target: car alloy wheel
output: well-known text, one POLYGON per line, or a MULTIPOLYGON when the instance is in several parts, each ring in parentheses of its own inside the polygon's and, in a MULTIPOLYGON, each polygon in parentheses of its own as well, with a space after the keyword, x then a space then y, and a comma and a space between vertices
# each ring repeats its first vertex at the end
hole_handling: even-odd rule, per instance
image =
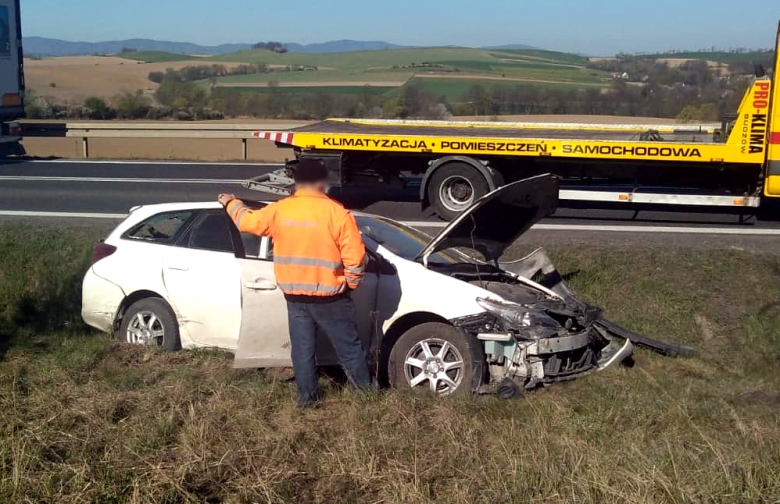
POLYGON ((166 301, 158 297, 150 297, 141 299, 133 303, 122 315, 121 322, 115 336, 118 340, 133 344, 155 346, 170 351, 176 351, 181 349, 181 343, 176 315, 166 301))
POLYGON ((155 346, 162 346, 165 334, 165 328, 159 316, 147 310, 137 312, 128 323, 126 331, 126 339, 128 343, 155 346))
POLYGON ((429 338, 416 343, 407 353, 404 360, 404 372, 407 382, 411 388, 426 387, 436 395, 447 395, 455 391, 462 384, 464 373, 464 360, 460 352, 455 346, 444 340, 436 338, 429 338))

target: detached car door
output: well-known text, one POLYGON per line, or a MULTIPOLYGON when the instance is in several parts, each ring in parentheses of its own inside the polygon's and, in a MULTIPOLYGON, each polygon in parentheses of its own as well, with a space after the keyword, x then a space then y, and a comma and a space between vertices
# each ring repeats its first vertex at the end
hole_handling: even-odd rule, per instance
POLYGON ((212 346, 228 349, 236 349, 241 319, 241 272, 237 261, 231 228, 232 224, 223 210, 205 210, 196 217, 189 228, 178 240, 175 247, 167 247, 163 260, 163 279, 171 302, 178 315, 183 332, 198 346, 212 346))

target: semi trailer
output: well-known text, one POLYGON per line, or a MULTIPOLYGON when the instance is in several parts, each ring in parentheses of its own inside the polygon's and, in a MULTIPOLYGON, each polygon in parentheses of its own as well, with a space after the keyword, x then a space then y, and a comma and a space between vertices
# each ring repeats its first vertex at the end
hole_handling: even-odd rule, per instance
POLYGON ((20 9, 20 0, 0 0, 0 156, 25 153, 21 145, 21 127, 17 120, 24 117, 24 92, 25 88, 23 66, 23 58, 20 9))

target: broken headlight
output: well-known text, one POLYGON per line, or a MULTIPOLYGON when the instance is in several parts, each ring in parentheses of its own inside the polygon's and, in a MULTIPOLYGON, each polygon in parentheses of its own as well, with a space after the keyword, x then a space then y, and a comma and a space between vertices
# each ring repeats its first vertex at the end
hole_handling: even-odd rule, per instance
POLYGON ((539 339, 555 335, 563 328, 558 322, 543 311, 536 309, 531 309, 516 303, 504 302, 486 298, 477 298, 476 301, 479 306, 507 323, 508 327, 517 331, 520 336, 527 339, 539 339))

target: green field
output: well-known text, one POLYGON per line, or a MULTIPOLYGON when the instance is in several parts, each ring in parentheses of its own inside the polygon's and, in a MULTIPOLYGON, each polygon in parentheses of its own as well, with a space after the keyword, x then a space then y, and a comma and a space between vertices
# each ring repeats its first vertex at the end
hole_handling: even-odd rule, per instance
POLYGON ((160 51, 135 51, 131 52, 121 53, 117 55, 122 58, 137 61, 152 63, 187 61, 199 61, 203 60, 205 64, 208 62, 205 58, 184 54, 177 54, 160 51))
POLYGON ((404 70, 380 70, 358 71, 351 70, 329 69, 330 70, 307 71, 275 71, 269 73, 227 76, 218 78, 217 82, 221 84, 257 84, 264 85, 272 80, 282 83, 313 83, 320 82, 324 83, 337 82, 405 82, 414 74, 410 71, 404 70))
MULTIPOLYGON (((281 54, 263 50, 242 51, 213 58, 217 60, 278 65, 286 65, 293 64, 335 68, 345 70, 358 70, 363 71, 374 68, 390 68, 394 66, 402 67, 413 64, 436 63, 447 61, 477 61, 498 63, 502 58, 511 59, 517 62, 541 62, 551 64, 573 64, 572 56, 564 53, 529 51, 514 51, 506 52, 467 48, 445 47, 399 49, 379 51, 364 51, 322 54, 290 53, 281 54)), ((578 64, 585 65, 583 61, 578 64)))
MULTIPOLYGON (((496 88, 511 89, 521 86, 525 87, 542 86, 548 89, 566 89, 595 86, 601 87, 597 84, 542 83, 531 81, 508 80, 497 78, 484 78, 476 77, 456 78, 415 76, 411 78, 404 86, 414 86, 423 91, 428 92, 438 98, 443 97, 451 103, 460 103, 473 86, 480 85, 489 90, 496 88)), ((387 97, 397 96, 404 87, 376 85, 346 86, 339 85, 303 86, 286 85, 274 88, 272 92, 284 94, 293 98, 323 92, 333 95, 363 97, 367 92, 370 96, 387 97)), ((219 93, 238 93, 244 95, 268 95, 272 89, 263 84, 256 87, 218 87, 219 93)), ((209 82, 203 81, 201 85, 208 86, 209 82)))
MULTIPOLYGON (((780 255, 732 249, 690 249, 673 245, 660 250, 638 246, 553 246, 549 252, 578 295, 603 307, 608 318, 647 335, 696 346, 695 357, 674 360, 638 350, 633 368, 613 369, 529 393, 522 400, 502 401, 492 396, 434 398, 393 390, 363 395, 323 378, 324 400, 321 409, 301 413, 294 408, 296 390, 287 373, 231 369, 232 356, 214 351, 163 352, 123 344, 84 328, 79 316, 81 278, 90 261, 90 247, 112 227, 106 222, 100 228, 0 225, 0 503, 99 503, 439 503, 679 503, 746 504, 779 502, 780 496, 780 308, 780 255)), ((535 243, 511 248, 507 259, 516 258, 535 243)))
MULTIPOLYGON (((264 84, 270 81, 285 83, 304 82, 308 83, 329 82, 343 83, 360 82, 379 84, 385 82, 397 85, 415 76, 434 76, 442 74, 475 80, 486 79, 514 79, 520 82, 534 82, 539 86, 560 85, 605 86, 610 76, 605 72, 585 68, 586 58, 575 55, 550 51, 528 50, 490 50, 450 47, 441 47, 323 54, 287 53, 281 54, 263 50, 243 51, 221 56, 197 59, 203 63, 228 62, 263 64, 275 67, 276 71, 269 73, 218 77, 217 82, 221 84, 264 84), (295 71, 279 70, 282 65, 315 68, 315 70, 295 71)), ((128 58, 146 61, 174 61, 182 58, 178 55, 159 53, 140 52, 126 54, 128 58)))
POLYGON ((263 87, 235 87, 231 88, 227 87, 219 88, 219 92, 229 92, 252 95, 252 94, 265 95, 272 92, 285 94, 290 96, 307 95, 324 92, 342 96, 380 96, 398 89, 397 87, 364 85, 366 86, 289 86, 275 88, 263 87))

